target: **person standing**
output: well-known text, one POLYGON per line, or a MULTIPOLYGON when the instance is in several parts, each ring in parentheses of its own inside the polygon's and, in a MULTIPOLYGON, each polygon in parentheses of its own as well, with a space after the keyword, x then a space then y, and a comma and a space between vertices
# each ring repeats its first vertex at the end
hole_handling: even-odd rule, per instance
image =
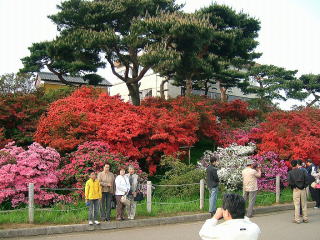
POLYGON ((314 182, 317 184, 320 184, 320 177, 319 168, 313 163, 311 159, 308 159, 307 162, 307 166, 308 178, 309 188, 312 198, 316 203, 315 207, 313 207, 317 209, 320 208, 320 189, 314 188, 310 185, 314 182))
POLYGON ((291 163, 292 169, 288 174, 288 180, 289 184, 293 190, 293 200, 295 208, 295 214, 293 222, 297 223, 301 223, 300 218, 300 203, 302 207, 303 222, 307 223, 308 222, 307 211, 307 194, 306 196, 307 179, 308 177, 306 172, 301 170, 297 166, 297 161, 292 159, 291 163))
POLYGON ((210 164, 207 168, 206 171, 207 179, 207 184, 209 191, 210 195, 209 200, 209 211, 211 215, 211 217, 215 214, 216 210, 216 205, 218 192, 219 178, 217 172, 217 168, 215 167, 217 163, 217 159, 215 156, 211 156, 210 159, 210 164))
POLYGON ((114 193, 114 182, 115 180, 114 175, 110 170, 110 166, 109 164, 105 164, 103 171, 98 174, 98 179, 102 187, 101 211, 101 216, 102 220, 109 221, 110 221, 111 209, 111 204, 114 193))
POLYGON ((122 196, 127 195, 130 189, 129 179, 125 175, 125 170, 124 168, 120 168, 119 174, 116 178, 115 181, 116 189, 115 193, 116 199, 116 220, 120 220, 118 221, 124 220, 125 204, 124 205, 121 201, 122 196))
POLYGON ((90 179, 86 182, 85 187, 85 197, 86 203, 89 207, 88 213, 89 217, 89 225, 93 225, 93 222, 98 225, 101 222, 97 221, 98 217, 99 206, 99 202, 102 196, 101 187, 99 180, 96 179, 96 173, 90 170, 89 175, 90 179))
POLYGON ((213 218, 206 220, 199 233, 202 240, 258 240, 261 233, 259 226, 249 220, 245 215, 245 201, 243 197, 239 195, 235 194, 225 194, 223 198, 222 208, 218 208, 213 218), (224 222, 218 225, 218 221, 223 218, 224 222))
POLYGON ((249 200, 247 212, 247 217, 251 218, 253 215, 253 210, 255 203, 258 190, 258 181, 257 181, 261 176, 261 168, 255 165, 253 160, 249 159, 247 162, 247 167, 242 171, 243 183, 243 196, 246 202, 247 201, 249 200))
POLYGON ((129 201, 130 199, 130 203, 127 207, 128 219, 130 220, 134 220, 136 211, 136 201, 133 199, 137 196, 138 184, 138 176, 135 172, 135 170, 133 166, 131 165, 129 165, 128 170, 128 174, 126 174, 126 175, 129 180, 130 186, 130 190, 128 196, 129 201))

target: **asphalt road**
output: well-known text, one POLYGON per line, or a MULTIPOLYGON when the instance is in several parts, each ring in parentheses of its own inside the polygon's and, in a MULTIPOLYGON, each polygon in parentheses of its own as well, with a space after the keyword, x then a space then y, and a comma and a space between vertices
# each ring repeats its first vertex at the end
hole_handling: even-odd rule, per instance
MULTIPOLYGON (((192 223, 165 225, 151 227, 114 230, 97 231, 91 232, 45 236, 22 238, 14 238, 17 239, 54 240, 105 240, 103 239, 112 240, 173 240, 200 240, 198 233, 203 223, 204 222, 195 222, 192 223)), ((293 211, 287 211, 264 215, 258 215, 251 220, 259 225, 262 233, 260 240, 320 240, 320 209, 308 209, 310 223, 306 223, 296 224, 292 223, 293 211)))

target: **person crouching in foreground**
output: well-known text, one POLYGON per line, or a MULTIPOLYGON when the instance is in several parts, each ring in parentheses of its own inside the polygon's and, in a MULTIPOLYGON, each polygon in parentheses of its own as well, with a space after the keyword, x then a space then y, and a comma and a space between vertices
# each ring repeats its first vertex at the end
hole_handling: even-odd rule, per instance
POLYGON ((260 228, 254 223, 249 220, 249 218, 245 217, 245 201, 243 197, 239 195, 235 194, 225 194, 223 198, 223 203, 222 208, 218 208, 213 218, 206 220, 199 233, 202 240, 221 240, 219 239, 228 240, 257 240, 261 233, 260 228), (218 225, 218 220, 224 218, 224 222, 218 225))

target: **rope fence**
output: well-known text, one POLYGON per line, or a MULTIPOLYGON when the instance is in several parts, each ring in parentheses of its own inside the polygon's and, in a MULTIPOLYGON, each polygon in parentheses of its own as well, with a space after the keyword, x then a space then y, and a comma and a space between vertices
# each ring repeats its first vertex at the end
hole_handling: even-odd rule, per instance
MULTIPOLYGON (((204 204, 208 199, 205 198, 205 180, 201 179, 199 183, 173 184, 153 184, 148 180, 146 184, 142 184, 142 189, 146 189, 146 201, 138 203, 137 205, 146 205, 146 209, 148 213, 152 213, 152 206, 160 205, 178 205, 195 203, 199 202, 199 208, 201 211, 204 207, 204 204), (183 199, 176 201, 165 201, 167 196, 165 196, 163 200, 161 197, 156 197, 157 192, 161 188, 173 188, 175 187, 179 189, 188 188, 192 189, 193 192, 199 191, 198 199, 192 199, 188 201, 183 201, 183 199)), ((12 189, 4 189, 0 190, 1 192, 5 192, 20 191, 28 192, 28 206, 24 208, 9 210, 0 211, 0 213, 6 213, 28 211, 28 215, 29 223, 34 223, 34 216, 35 212, 69 212, 80 211, 88 208, 86 207, 81 207, 77 208, 73 207, 64 209, 46 208, 36 208, 34 204, 34 195, 35 191, 43 190, 52 191, 73 191, 84 190, 81 188, 35 188, 33 183, 29 183, 28 188, 12 189)), ((276 203, 280 203, 280 190, 281 180, 279 175, 275 178, 271 178, 258 182, 266 182, 275 181, 275 192, 262 193, 256 196, 264 203, 268 199, 270 202, 270 198, 274 198, 276 203)), ((217 198, 221 201, 221 197, 217 198)), ((163 194, 161 191, 158 193, 163 194)), ((282 183, 284 182, 282 179, 282 183)))

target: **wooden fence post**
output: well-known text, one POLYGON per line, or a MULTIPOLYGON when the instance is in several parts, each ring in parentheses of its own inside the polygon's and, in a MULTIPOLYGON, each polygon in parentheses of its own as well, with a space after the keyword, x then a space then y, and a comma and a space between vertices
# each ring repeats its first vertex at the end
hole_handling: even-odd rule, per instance
POLYGON ((200 182, 200 209, 201 211, 204 207, 204 203, 205 189, 205 183, 204 179, 201 179, 200 182))
POLYGON ((280 203, 280 175, 277 175, 276 178, 276 203, 280 203))
POLYGON ((34 223, 34 183, 29 183, 28 188, 28 211, 29 223, 34 223))
POLYGON ((150 213, 151 213, 152 207, 152 183, 151 181, 147 181, 147 212, 150 213))

